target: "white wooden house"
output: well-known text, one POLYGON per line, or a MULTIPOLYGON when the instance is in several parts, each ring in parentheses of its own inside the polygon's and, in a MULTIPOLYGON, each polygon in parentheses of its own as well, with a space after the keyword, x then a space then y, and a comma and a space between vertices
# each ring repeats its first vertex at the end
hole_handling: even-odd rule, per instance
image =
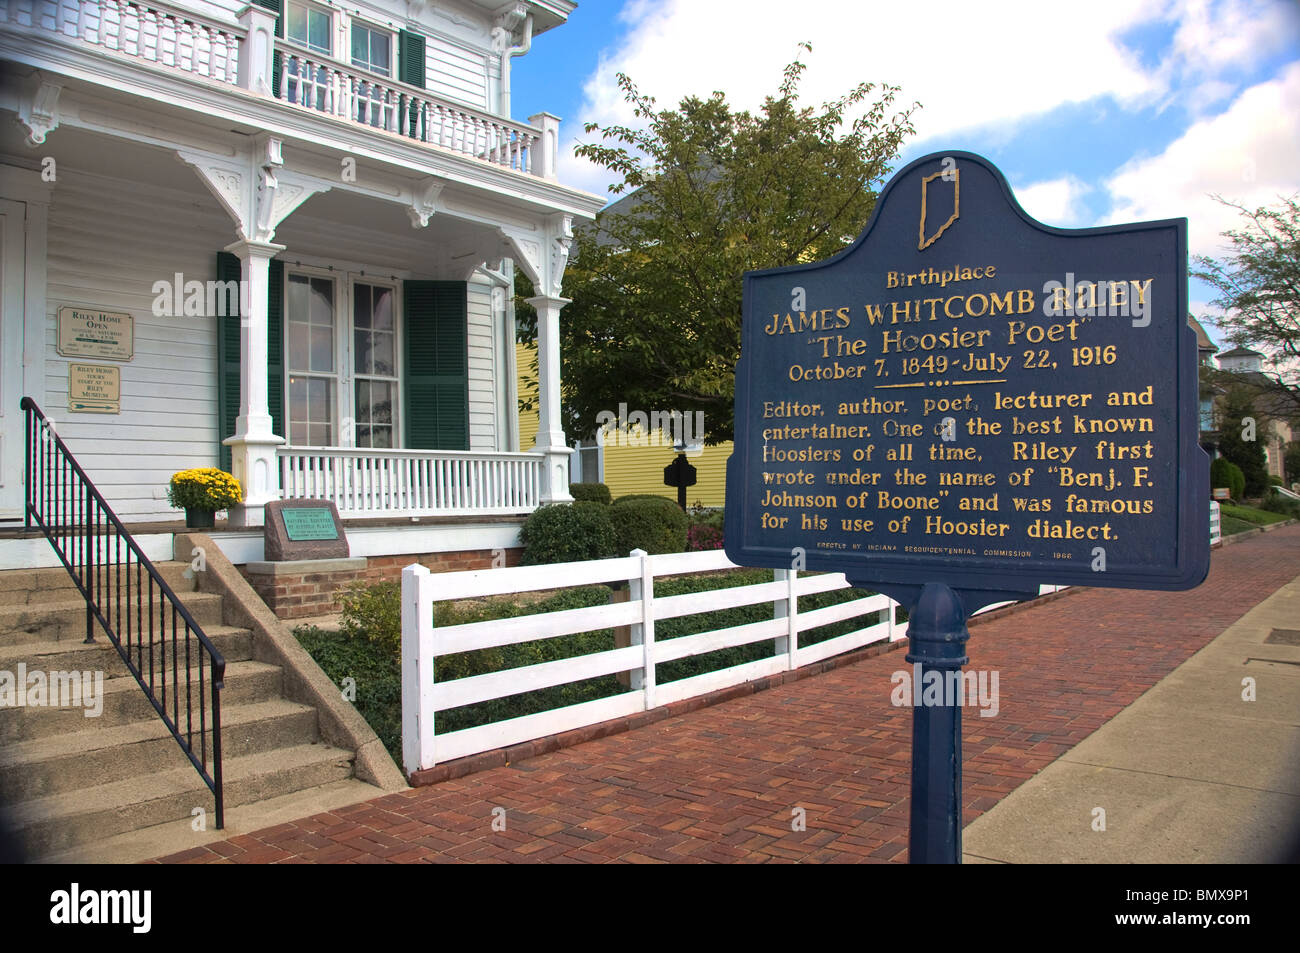
POLYGON ((558 119, 544 112, 521 122, 510 117, 510 66, 537 34, 565 23, 572 0, 255 0, 0 0, 0 266, 3 270, 3 358, 0 364, 0 521, 22 520, 23 395, 32 395, 123 520, 135 524, 179 519, 164 495, 171 473, 189 467, 224 465, 242 480, 247 498, 231 512, 224 546, 235 563, 259 559, 263 506, 278 498, 332 498, 350 527, 355 555, 482 550, 513 545, 519 518, 543 502, 567 499, 569 453, 559 416, 558 296, 574 222, 592 218, 604 200, 557 181, 558 119), (534 442, 519 446, 511 297, 517 268, 533 280, 540 327, 541 424, 534 442))

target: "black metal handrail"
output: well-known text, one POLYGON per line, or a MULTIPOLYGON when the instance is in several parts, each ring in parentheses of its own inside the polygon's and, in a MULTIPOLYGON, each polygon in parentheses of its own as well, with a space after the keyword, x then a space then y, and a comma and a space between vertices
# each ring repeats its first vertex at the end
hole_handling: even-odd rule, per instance
POLYGON ((144 693, 215 798, 216 829, 224 829, 224 810, 219 697, 224 679, 226 661, 87 476, 36 403, 24 396, 20 404, 26 415, 25 525, 30 529, 34 521, 55 550, 86 602, 86 643, 94 643, 94 624, 98 622, 144 693), (197 678, 190 672, 197 663, 197 678))

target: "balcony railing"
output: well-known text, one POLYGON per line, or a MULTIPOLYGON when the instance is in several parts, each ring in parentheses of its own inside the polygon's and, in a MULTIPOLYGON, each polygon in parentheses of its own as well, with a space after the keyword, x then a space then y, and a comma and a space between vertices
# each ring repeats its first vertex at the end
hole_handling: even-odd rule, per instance
POLYGON ((220 83, 236 85, 239 60, 245 32, 241 29, 158 3, 143 4, 121 0, 0 0, 0 21, 96 46, 220 83))
POLYGON ((154 0, 0 0, 0 21, 12 34, 25 31, 78 44, 87 44, 150 64, 317 112, 511 170, 546 178, 554 178, 558 130, 552 117, 542 118, 542 128, 523 124, 440 98, 422 89, 325 58, 310 55, 282 39, 272 38, 274 57, 261 44, 250 41, 247 27, 227 24, 154 0), (264 66, 254 61, 262 55, 269 57, 264 66))
POLYGON ((311 57, 284 48, 279 61, 278 96, 281 100, 430 144, 520 172, 534 173, 534 156, 540 137, 540 130, 434 99, 423 90, 326 60, 311 57))
POLYGON ((381 450, 319 447, 287 447, 278 451, 282 499, 323 499, 333 501, 342 517, 362 517, 458 515, 505 515, 529 513, 539 505, 544 458, 541 454, 523 453, 422 450, 381 450))

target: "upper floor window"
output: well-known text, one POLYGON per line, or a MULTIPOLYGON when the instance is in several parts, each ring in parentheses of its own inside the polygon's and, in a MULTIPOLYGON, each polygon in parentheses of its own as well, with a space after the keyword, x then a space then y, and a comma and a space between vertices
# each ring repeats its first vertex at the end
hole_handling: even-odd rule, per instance
POLYGON ((353 65, 384 76, 391 76, 391 51, 392 41, 391 34, 364 25, 353 21, 351 28, 351 53, 353 65))
POLYGON ((330 14, 307 4, 291 1, 286 4, 287 13, 286 34, 288 38, 316 52, 328 55, 332 54, 331 35, 331 19, 330 14))

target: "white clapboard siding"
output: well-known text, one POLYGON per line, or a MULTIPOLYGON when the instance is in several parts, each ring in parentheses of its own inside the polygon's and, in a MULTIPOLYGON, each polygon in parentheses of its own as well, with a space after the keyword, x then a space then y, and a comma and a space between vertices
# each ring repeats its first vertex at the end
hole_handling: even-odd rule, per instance
MULTIPOLYGON (((403 570, 403 706, 404 760, 410 772, 447 760, 589 724, 779 673, 878 642, 896 641, 906 635, 907 625, 894 623, 896 604, 886 595, 873 595, 802 612, 798 596, 850 588, 843 574, 804 575, 777 569, 771 582, 665 597, 654 596, 655 577, 714 571, 734 566, 722 551, 648 556, 636 550, 630 557, 550 565, 436 574, 416 565, 403 570), (435 737, 436 712, 624 671, 632 672, 633 692, 435 737), (436 628, 434 602, 615 581, 631 583, 631 599, 611 604, 436 628), (629 627, 634 644, 594 653, 438 683, 437 656, 624 626, 629 627), (772 618, 664 640, 654 639, 655 621, 757 603, 769 605, 772 618), (770 641, 772 656, 663 684, 656 684, 657 665, 763 641, 770 641), (849 619, 863 619, 865 626, 809 646, 799 646, 800 634, 849 619)), ((1056 592, 1062 587, 1042 586, 1040 592, 1056 592)))
POLYGON ((195 176, 192 189, 171 189, 90 175, 61 164, 49 214, 45 393, 37 396, 46 414, 57 422, 59 433, 121 518, 132 521, 175 519, 178 513, 165 502, 165 486, 176 469, 215 465, 217 445, 215 319, 208 317, 154 316, 155 281, 173 282, 175 272, 202 282, 214 277, 216 251, 233 240, 232 223, 195 176), (134 358, 129 363, 57 355, 57 310, 64 305, 130 313, 134 319, 134 358), (116 415, 69 413, 68 408, 68 363, 114 364, 121 370, 121 413, 116 415))
POLYGON ((487 80, 489 55, 487 51, 473 49, 440 36, 426 36, 426 88, 428 92, 484 110, 489 109, 487 80))
POLYGON ((497 412, 504 374, 493 374, 497 357, 495 353, 491 286, 484 278, 469 282, 467 300, 468 398, 470 450, 497 450, 497 412))

